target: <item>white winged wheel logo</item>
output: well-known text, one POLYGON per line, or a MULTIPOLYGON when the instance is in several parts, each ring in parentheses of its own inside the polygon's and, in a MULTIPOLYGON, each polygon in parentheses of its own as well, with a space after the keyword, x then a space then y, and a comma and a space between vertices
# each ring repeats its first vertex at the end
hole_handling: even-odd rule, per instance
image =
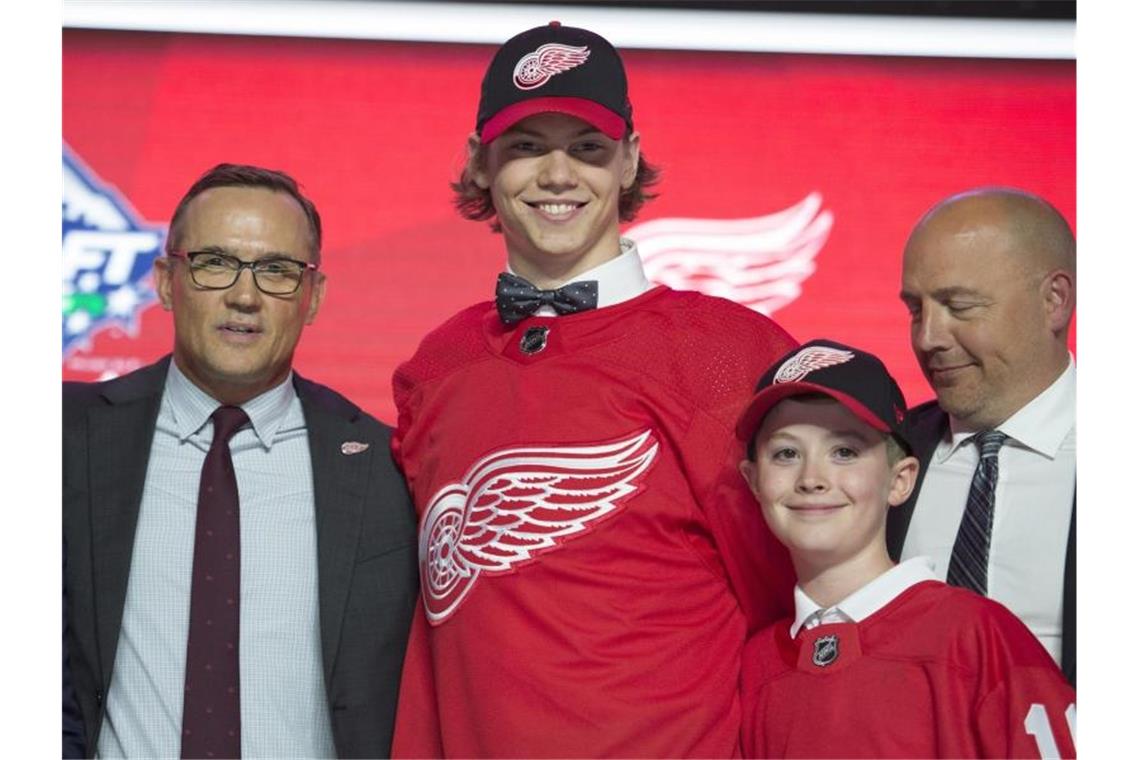
POLYGON ((634 225, 624 235, 636 241, 648 280, 680 290, 696 290, 708 295, 724 297, 768 316, 798 298, 802 291, 801 284, 816 270, 815 257, 826 242, 833 224, 833 213, 822 209, 822 196, 813 191, 796 205, 768 215, 736 219, 661 218, 634 225))
POLYGON ((822 346, 811 346, 800 351, 781 365, 772 382, 778 384, 800 381, 813 371, 839 365, 847 362, 854 358, 855 354, 849 351, 822 346))
POLYGON ((437 626, 454 614, 483 574, 493 576, 512 572, 540 552, 559 547, 564 540, 589 529, 592 523, 620 508, 640 487, 643 476, 655 459, 659 446, 650 429, 620 440, 585 446, 511 448, 491 453, 474 464, 459 482, 446 485, 433 496, 421 522, 419 544, 422 593, 429 622, 437 626))
POLYGON ((522 90, 530 90, 544 85, 551 77, 577 67, 586 61, 591 53, 588 46, 575 47, 556 43, 547 43, 521 58, 516 64, 513 74, 513 80, 516 87, 522 90))

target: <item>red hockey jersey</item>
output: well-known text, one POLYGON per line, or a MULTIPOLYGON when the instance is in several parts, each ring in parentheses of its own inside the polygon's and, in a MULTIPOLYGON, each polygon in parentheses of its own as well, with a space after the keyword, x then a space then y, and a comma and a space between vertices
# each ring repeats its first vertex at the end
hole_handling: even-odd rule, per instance
POLYGON ((562 317, 531 317, 510 328, 501 324, 491 303, 471 307, 432 332, 393 379, 400 423, 392 444, 420 514, 420 555, 423 605, 414 622, 402 683, 393 753, 397 756, 730 756, 740 754, 739 667, 745 637, 788 611, 794 580, 785 550, 771 536, 736 467, 742 453, 731 432, 737 415, 763 369, 795 344, 769 319, 725 300, 658 287, 622 304, 562 317))
POLYGON ((1075 757, 1075 693, 1047 652, 1021 621, 999 603, 935 580, 913 585, 863 622, 819 625, 790 639, 790 620, 777 623, 749 641, 743 658, 744 750, 750 757, 947 757, 1031 758, 1075 757))

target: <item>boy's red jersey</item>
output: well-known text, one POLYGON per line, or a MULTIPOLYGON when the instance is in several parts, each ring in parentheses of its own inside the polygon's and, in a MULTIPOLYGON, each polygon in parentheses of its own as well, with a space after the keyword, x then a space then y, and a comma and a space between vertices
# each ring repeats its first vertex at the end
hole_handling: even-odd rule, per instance
POLYGON ((790 620, 779 622, 749 640, 744 656, 743 683, 745 754, 754 757, 983 757, 998 758, 1075 757, 1075 693, 1044 648, 1022 622, 1000 604, 966 590, 935 581, 917 583, 863 622, 820 625, 790 638, 790 620))
POLYGON ((393 753, 397 756, 739 756, 739 659, 747 635, 789 611, 793 580, 787 552, 774 540, 736 467, 743 454, 733 435, 734 422, 758 375, 795 343, 773 321, 729 301, 660 287, 615 306, 555 318, 531 317, 510 328, 501 324, 491 303, 465 310, 431 334, 393 379, 400 423, 392 445, 420 513, 420 554, 423 603, 414 623, 403 676, 393 753))

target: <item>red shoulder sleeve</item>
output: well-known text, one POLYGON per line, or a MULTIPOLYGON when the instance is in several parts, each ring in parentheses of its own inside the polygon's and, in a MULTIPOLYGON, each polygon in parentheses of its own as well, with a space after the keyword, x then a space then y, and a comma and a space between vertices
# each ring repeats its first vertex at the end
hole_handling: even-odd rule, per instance
POLYGON ((727 301, 724 306, 710 302, 704 321, 716 323, 701 326, 708 352, 700 365, 704 391, 699 409, 680 449, 700 506, 704 514, 726 574, 748 622, 749 634, 791 613, 795 578, 788 552, 769 531, 759 507, 737 468, 744 455, 744 445, 735 439, 734 425, 761 374, 775 361, 797 345, 785 331, 769 319, 727 301), (720 355, 719 366, 709 366, 710 357, 720 355))
POLYGON ((394 463, 407 476, 408 472, 403 453, 403 445, 412 426, 417 420, 416 408, 419 392, 422 386, 436 378, 444 376, 482 355, 485 350, 482 335, 482 320, 492 305, 488 302, 474 305, 456 314, 425 336, 412 357, 398 366, 392 376, 393 399, 398 413, 397 423, 390 442, 394 463))
POLYGON ((995 602, 990 602, 986 634, 979 638, 979 644, 986 649, 979 654, 982 659, 983 683, 994 684, 980 699, 975 715, 979 743, 985 757, 1075 758, 1075 733, 1076 717, 1075 692, 1048 653, 1018 618, 995 602))

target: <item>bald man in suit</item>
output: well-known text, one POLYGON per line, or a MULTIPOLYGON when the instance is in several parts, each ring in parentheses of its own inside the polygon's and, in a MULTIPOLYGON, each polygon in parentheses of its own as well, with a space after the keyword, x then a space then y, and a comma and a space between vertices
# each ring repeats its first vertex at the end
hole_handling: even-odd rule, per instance
POLYGON ((922 465, 919 484, 909 500, 889 514, 888 543, 895 560, 926 554, 952 582, 966 563, 966 544, 985 545, 975 571, 963 572, 977 582, 975 589, 1003 603, 1022 618, 1062 668, 1071 683, 1076 683, 1075 568, 1076 563, 1075 362, 1066 345, 1075 305, 1075 242, 1069 224, 1055 208, 1038 196, 1013 188, 985 187, 954 195, 935 205, 917 222, 904 252, 901 298, 911 314, 911 348, 938 399, 911 410, 907 421, 922 465), (976 441, 989 432, 1000 432, 996 461, 996 485, 990 509, 973 512, 966 505, 982 455, 976 441), (979 542, 964 518, 967 513, 985 515, 988 531, 979 542))

